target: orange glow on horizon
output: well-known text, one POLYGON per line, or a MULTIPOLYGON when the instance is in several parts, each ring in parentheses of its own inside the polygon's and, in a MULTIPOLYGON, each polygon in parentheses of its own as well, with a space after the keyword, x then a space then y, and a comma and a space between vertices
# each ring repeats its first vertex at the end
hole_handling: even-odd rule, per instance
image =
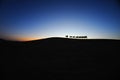
POLYGON ((29 41, 42 39, 44 38, 40 38, 30 37, 20 37, 16 36, 18 37, 14 36, 15 37, 11 36, 13 37, 6 37, 6 39, 14 41, 29 41))
POLYGON ((41 39, 43 38, 29 38, 25 37, 27 38, 19 38, 15 40, 20 41, 29 41, 41 39))

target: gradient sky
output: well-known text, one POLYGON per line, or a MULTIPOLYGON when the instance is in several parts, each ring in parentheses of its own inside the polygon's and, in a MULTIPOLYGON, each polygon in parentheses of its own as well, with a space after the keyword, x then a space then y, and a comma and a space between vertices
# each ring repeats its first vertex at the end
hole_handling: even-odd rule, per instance
POLYGON ((98 38, 113 39, 120 39, 120 5, 119 0, 2 0, 0 8, 1 12, 0 17, 1 17, 0 22, 0 38, 14 40, 31 40, 44 38, 51 37, 63 37, 66 35, 71 35, 82 36, 84 35, 89 37, 87 38, 95 38, 100 39, 98 38))

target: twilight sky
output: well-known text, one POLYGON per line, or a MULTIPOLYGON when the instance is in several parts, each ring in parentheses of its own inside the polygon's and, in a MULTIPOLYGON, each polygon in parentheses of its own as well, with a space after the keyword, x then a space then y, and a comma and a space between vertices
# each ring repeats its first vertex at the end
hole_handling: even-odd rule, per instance
POLYGON ((51 37, 63 37, 66 35, 71 35, 82 36, 84 35, 89 37, 87 38, 100 39, 98 38, 111 39, 120 39, 120 3, 117 2, 120 0, 2 0, 2 2, 0 2, 0 12, 1 10, 0 18, 1 16, 0 23, 0 38, 14 40, 18 40, 22 41, 27 40, 31 40, 44 38, 51 37))

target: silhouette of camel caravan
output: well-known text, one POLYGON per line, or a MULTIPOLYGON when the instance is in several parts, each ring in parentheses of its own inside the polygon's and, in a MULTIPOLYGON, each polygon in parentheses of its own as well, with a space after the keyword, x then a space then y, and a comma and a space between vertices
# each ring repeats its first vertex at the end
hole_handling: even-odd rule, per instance
POLYGON ((70 36, 66 35, 65 37, 67 38, 71 38, 80 39, 86 39, 88 37, 86 36, 70 36))

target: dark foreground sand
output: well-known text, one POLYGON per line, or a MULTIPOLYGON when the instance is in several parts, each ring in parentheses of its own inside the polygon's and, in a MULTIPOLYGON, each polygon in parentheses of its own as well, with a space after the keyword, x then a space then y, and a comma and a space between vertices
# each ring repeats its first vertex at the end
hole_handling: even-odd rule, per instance
POLYGON ((40 40, 25 42, 20 42, 10 41, 0 40, 0 63, 2 66, 1 71, 2 69, 2 76, 3 80, 24 80, 22 79, 28 80, 32 79, 33 80, 118 80, 119 72, 119 68, 120 61, 119 63, 120 58, 119 53, 120 55, 120 41, 118 40, 96 40, 79 40, 73 39, 53 38, 47 38, 49 39, 40 40))

